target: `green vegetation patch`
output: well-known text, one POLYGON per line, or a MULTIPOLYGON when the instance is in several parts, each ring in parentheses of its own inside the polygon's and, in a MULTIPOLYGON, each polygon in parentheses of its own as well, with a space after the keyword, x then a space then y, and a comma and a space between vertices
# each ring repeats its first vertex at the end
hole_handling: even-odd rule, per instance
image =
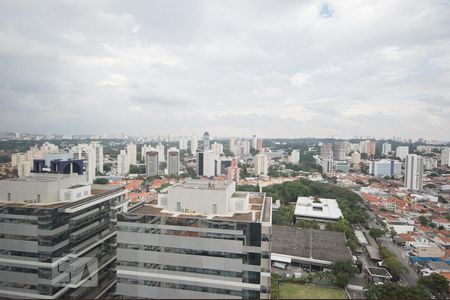
POLYGON ((317 285, 304 284, 290 283, 280 283, 280 298, 283 299, 347 299, 344 293, 341 289, 321 286, 317 285))

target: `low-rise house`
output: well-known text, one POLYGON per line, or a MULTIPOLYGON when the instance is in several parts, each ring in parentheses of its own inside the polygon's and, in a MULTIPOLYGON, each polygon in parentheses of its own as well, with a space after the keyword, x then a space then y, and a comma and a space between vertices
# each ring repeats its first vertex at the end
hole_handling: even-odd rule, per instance
POLYGON ((432 220, 432 224, 433 223, 439 228, 441 226, 445 228, 443 229, 450 230, 450 221, 449 221, 446 219, 441 218, 437 218, 432 220))
POLYGON ((445 256, 445 251, 435 244, 433 243, 423 243, 417 242, 415 243, 411 243, 412 252, 413 252, 415 256, 420 257, 430 257, 439 258, 445 256))

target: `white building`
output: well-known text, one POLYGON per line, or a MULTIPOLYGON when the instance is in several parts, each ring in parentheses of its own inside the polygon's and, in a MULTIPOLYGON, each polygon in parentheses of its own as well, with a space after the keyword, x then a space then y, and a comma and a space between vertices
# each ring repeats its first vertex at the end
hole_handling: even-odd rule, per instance
POLYGON ((191 148, 191 154, 195 155, 198 149, 198 140, 197 136, 193 135, 191 137, 191 143, 190 148, 191 146, 190 150, 191 148))
POLYGON ((223 145, 219 143, 215 142, 211 145, 211 149, 217 156, 221 156, 219 155, 223 154, 223 145))
POLYGON ((126 151, 127 150, 121 150, 117 157, 117 171, 118 175, 125 176, 129 174, 130 168, 130 163, 129 156, 126 151))
POLYGON ((437 168, 438 164, 438 160, 436 158, 430 157, 423 157, 424 169, 425 170, 432 170, 436 168, 437 168))
POLYGON ((143 145, 141 148, 141 159, 140 157, 141 162, 145 162, 146 157, 146 153, 149 151, 151 151, 155 149, 149 145, 143 145))
POLYGON ((25 153, 16 153, 11 155, 11 163, 12 167, 18 171, 18 177, 22 177, 29 176, 33 167, 33 160, 38 159, 42 159, 45 154, 52 153, 58 153, 59 151, 58 146, 47 142, 46 142, 40 147, 34 146, 30 147, 30 150, 25 153))
POLYGON ((178 149, 173 147, 167 150, 167 165, 168 175, 174 175, 178 176, 179 175, 180 167, 180 153, 178 149))
POLYGON ((103 145, 96 141, 90 142, 96 153, 96 171, 100 173, 102 173, 104 172, 103 167, 104 162, 103 149, 103 145))
POLYGON ((310 219, 320 221, 335 221, 342 217, 342 213, 335 199, 320 198, 308 197, 298 197, 294 213, 297 219, 310 219))
POLYGON ((450 148, 448 147, 446 148, 444 148, 441 152, 441 165, 444 166, 450 166, 450 148))
POLYGON ((179 149, 182 150, 187 150, 188 148, 188 139, 185 137, 180 137, 179 142, 179 149))
POLYGON ((236 155, 236 141, 234 137, 232 137, 231 139, 230 137, 229 144, 229 149, 232 153, 236 155))
POLYGON ((156 151, 158 151, 158 156, 159 154, 158 160, 159 158, 159 162, 163 162, 167 161, 165 159, 165 148, 163 144, 159 143, 160 144, 156 145, 156 151))
MULTIPOLYGON (((73 146, 70 150, 70 152, 73 156, 74 159, 82 159, 84 162, 84 168, 87 173, 88 182, 92 184, 96 176, 97 158, 96 156, 98 151, 97 150, 96 145, 92 144, 78 144, 77 146, 73 146)), ((100 153, 103 155, 103 148, 100 153)), ((103 163, 102 166, 103 168, 103 163)))
POLYGON ((260 154, 255 155, 254 160, 254 172, 255 176, 261 176, 259 175, 266 176, 267 176, 269 164, 269 159, 267 154, 263 153, 258 153, 260 154))
POLYGON ((258 139, 255 134, 254 136, 253 134, 251 141, 251 146, 253 149, 257 149, 258 145, 258 139))
POLYGON ((197 171, 196 169, 197 173, 198 176, 202 176, 211 177, 217 175, 216 170, 217 164, 216 162, 218 158, 216 154, 211 150, 207 150, 209 151, 197 152, 197 166, 196 164, 197 171))
POLYGON ((407 146, 398 146, 396 149, 396 157, 402 159, 400 160, 404 160, 409 153, 409 147, 407 146))
POLYGON ((300 150, 292 150, 291 155, 289 157, 289 162, 294 164, 298 164, 300 161, 300 150))
POLYGON ((382 144, 382 154, 385 155, 389 154, 391 151, 391 144, 387 142, 386 142, 382 144))
POLYGON ((405 159, 405 168, 404 185, 406 189, 411 190, 419 190, 419 191, 423 189, 423 157, 413 154, 408 154, 405 159))
POLYGON ((187 180, 167 189, 167 193, 158 195, 158 205, 146 204, 118 217, 117 252, 117 284, 116 295, 128 298, 163 298, 178 299, 182 298, 203 299, 270 299, 271 275, 270 253, 271 245, 271 199, 260 193, 236 192, 234 181, 187 180))
POLYGON ((398 161, 394 160, 380 160, 378 161, 370 161, 369 164, 369 174, 380 177, 390 176, 389 177, 401 175, 402 165, 402 163, 398 161))
POLYGON ((137 148, 136 144, 132 143, 131 143, 127 145, 126 153, 128 154, 129 158, 130 164, 135 165, 137 164, 137 148))
POLYGON ((351 163, 354 164, 359 164, 361 161, 361 154, 358 152, 356 151, 352 153, 351 158, 351 163))

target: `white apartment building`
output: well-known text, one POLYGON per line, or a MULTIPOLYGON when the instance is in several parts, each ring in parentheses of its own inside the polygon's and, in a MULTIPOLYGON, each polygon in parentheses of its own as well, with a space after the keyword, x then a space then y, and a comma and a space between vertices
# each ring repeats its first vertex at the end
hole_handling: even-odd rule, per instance
POLYGON ((96 155, 96 171, 102 173, 104 172, 103 167, 104 163, 103 146, 103 145, 96 141, 92 141, 94 142, 91 142, 91 146, 95 149, 96 155))
POLYGON ((180 137, 179 140, 179 149, 182 150, 187 150, 188 148, 188 139, 185 137, 180 137))
MULTIPOLYGON (((90 143, 92 144, 79 144, 71 148, 69 152, 72 154, 74 159, 79 159, 83 160, 84 164, 84 168, 87 174, 88 182, 92 184, 96 176, 97 164, 97 145, 90 143)), ((103 148, 101 152, 103 160, 103 148)), ((102 167, 103 169, 103 162, 102 167)))
POLYGON ((234 181, 188 180, 169 188, 165 194, 158 195, 158 205, 147 204, 129 212, 118 215, 117 284, 116 295, 126 297, 158 298, 261 299, 270 299, 271 277, 270 251, 271 247, 271 209, 272 199, 260 193, 236 192, 234 181))
POLYGON ((450 149, 449 147, 445 147, 447 148, 442 149, 441 154, 441 165, 444 166, 450 166, 450 149))
POLYGON ((351 163, 354 164, 359 164, 361 161, 361 154, 358 152, 356 151, 351 154, 351 163))
POLYGON ((216 160, 217 162, 218 158, 214 151, 208 150, 209 151, 197 152, 197 163, 196 168, 197 174, 198 176, 202 176, 211 177, 216 175, 217 174, 216 169, 217 165, 216 160))
POLYGON ((263 153, 258 153, 260 154, 255 155, 254 160, 254 172, 255 176, 267 176, 268 172, 269 164, 269 159, 267 154, 263 153))
POLYGON ((223 145, 219 143, 215 142, 212 144, 211 145, 211 150, 219 157, 222 153, 223 155, 223 145))
POLYGON ((421 191, 423 188, 423 157, 413 154, 408 154, 405 159, 405 168, 404 185, 406 189, 411 190, 416 190, 421 191))
POLYGON ((156 149, 158 152, 159 156, 158 158, 160 162, 164 162, 166 161, 165 156, 165 148, 163 144, 159 143, 160 144, 156 145, 156 149))
POLYGON ((385 155, 389 154, 391 151, 391 144, 387 142, 386 142, 382 144, 382 154, 385 155))
POLYGON ((438 164, 438 160, 436 158, 430 157, 423 157, 424 170, 432 170, 436 168, 437 168, 438 164))
POLYGON ((402 175, 401 174, 402 168, 402 163, 398 161, 394 160, 381 160, 377 161, 370 161, 369 164, 369 174, 380 177, 390 176, 389 177, 402 175))
POLYGON ((130 160, 129 156, 125 150, 121 150, 117 157, 117 171, 118 175, 125 176, 129 174, 130 168, 130 160))
POLYGON ((191 148, 191 154, 195 155, 198 149, 198 140, 197 136, 193 135, 192 135, 191 139, 191 143, 190 148, 191 146, 190 150, 191 148))
POLYGON ((289 162, 294 164, 298 164, 300 161, 300 150, 292 150, 291 155, 289 157, 289 162))
POLYGON ((129 160, 130 164, 135 165, 137 164, 137 145, 133 143, 129 143, 131 144, 127 144, 126 153, 128 154, 129 158, 129 160))
POLYGON ((33 160, 38 159, 42 159, 46 153, 58 153, 59 151, 58 146, 47 142, 46 142, 40 147, 34 146, 30 147, 30 150, 25 153, 16 153, 11 155, 11 163, 12 167, 18 171, 18 177, 29 176, 31 172, 33 165, 33 160))
POLYGON ((396 149, 396 157, 401 159, 403 161, 409 153, 409 147, 407 146, 398 146, 396 149))

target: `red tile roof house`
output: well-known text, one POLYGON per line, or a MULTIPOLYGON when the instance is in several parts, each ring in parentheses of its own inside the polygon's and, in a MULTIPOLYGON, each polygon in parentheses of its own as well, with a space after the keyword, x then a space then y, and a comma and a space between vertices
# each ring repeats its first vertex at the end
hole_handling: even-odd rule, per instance
POLYGON ((445 248, 450 248, 450 238, 443 236, 439 235, 435 237, 434 240, 436 243, 445 248))
POLYGON ((439 218, 435 218, 437 219, 432 219, 432 222, 439 228, 441 226, 443 226, 446 230, 450 230, 450 221, 446 220, 448 219, 439 218))

